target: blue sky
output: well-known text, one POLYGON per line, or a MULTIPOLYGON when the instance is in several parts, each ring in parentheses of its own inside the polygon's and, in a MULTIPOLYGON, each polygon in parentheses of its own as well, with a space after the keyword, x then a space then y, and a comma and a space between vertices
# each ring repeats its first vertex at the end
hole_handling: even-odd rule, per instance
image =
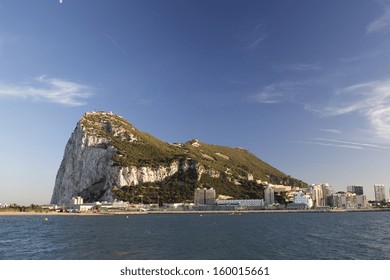
POLYGON ((390 1, 348 0, 246 1, 210 0, 189 1, 185 0, 107 1, 46 0, 28 1, 3 0, 0 4, 0 116, 1 120, 0 203, 38 204, 50 202, 56 174, 63 156, 65 146, 77 122, 86 111, 97 110, 111 111, 124 117, 138 128, 168 142, 184 142, 193 138, 213 144, 244 147, 284 172, 309 183, 329 183, 337 190, 345 190, 349 184, 362 184, 369 199, 373 199, 373 185, 379 183, 390 186, 390 25, 390 1))

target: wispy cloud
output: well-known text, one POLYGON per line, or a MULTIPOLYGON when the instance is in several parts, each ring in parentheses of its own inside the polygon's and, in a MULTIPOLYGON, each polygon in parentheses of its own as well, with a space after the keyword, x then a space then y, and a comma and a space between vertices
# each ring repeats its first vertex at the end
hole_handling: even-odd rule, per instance
POLYGON ((317 141, 290 141, 291 143, 306 144, 323 146, 341 148, 353 149, 358 150, 363 150, 363 147, 353 145, 349 145, 333 143, 329 143, 317 141))
POLYGON ((114 37, 107 33, 105 33, 106 38, 107 37, 114 47, 116 49, 120 52, 125 56, 128 56, 128 54, 124 47, 120 44, 119 44, 117 40, 114 39, 114 37))
POLYGON ((340 134, 343 133, 339 130, 335 129, 328 129, 320 128, 316 130, 321 131, 328 133, 336 134, 340 134))
POLYGON ((366 28, 367 33, 379 32, 388 31, 390 30, 390 6, 386 4, 384 14, 380 17, 369 24, 368 25, 366 28))
POLYGON ((320 66, 312 64, 296 63, 298 64, 290 64, 280 65, 276 65, 275 68, 281 71, 315 71, 323 69, 320 66))
POLYGON ((252 96, 255 101, 259 103, 269 104, 278 103, 285 101, 286 101, 287 97, 287 93, 285 92, 289 92, 289 88, 285 88, 288 86, 281 83, 282 84, 279 84, 269 85, 262 88, 261 91, 252 96))
POLYGON ((313 138, 308 141, 289 141, 293 143, 304 144, 317 145, 324 146, 340 148, 343 148, 359 150, 390 150, 390 147, 377 145, 368 143, 356 142, 339 140, 335 139, 321 138, 313 138))
POLYGON ((265 31, 265 25, 261 23, 259 24, 258 24, 252 28, 250 28, 243 32, 240 32, 239 39, 240 37, 243 42, 245 42, 245 49, 248 50, 254 50, 258 49, 263 41, 267 38, 267 34, 265 31))
POLYGON ((247 48, 250 49, 257 49, 261 42, 262 42, 266 39, 266 35, 264 34, 261 35, 254 40, 254 41, 249 44, 247 48))
POLYGON ((390 147, 373 144, 369 143, 355 142, 339 140, 335 139, 321 138, 312 138, 315 140, 319 141, 335 143, 340 144, 352 145, 355 146, 365 148, 383 149, 390 150, 390 147))
POLYGON ((275 103, 286 102, 293 102, 296 94, 298 93, 303 86, 307 85, 308 81, 286 81, 277 83, 265 86, 257 93, 251 96, 251 99, 259 103, 271 104, 275 103))
POLYGON ((372 58, 383 54, 383 50, 370 50, 372 51, 365 52, 354 56, 343 58, 342 57, 341 62, 345 63, 354 62, 367 59, 371 59, 372 58))
POLYGON ((48 78, 45 76, 36 77, 32 85, 11 85, 0 82, 0 97, 9 97, 30 99, 37 101, 47 102, 60 104, 68 106, 79 106, 87 104, 84 100, 92 95, 92 91, 90 87, 61 79, 53 78, 48 78))
POLYGON ((380 137, 390 139, 390 80, 382 80, 376 81, 353 85, 340 90, 335 93, 331 101, 330 105, 321 110, 316 111, 325 116, 336 116, 353 113, 358 113, 366 118, 380 137))
POLYGON ((253 94, 253 98, 256 102, 265 104, 269 104, 278 103, 284 101, 285 97, 285 96, 283 93, 275 91, 275 89, 270 86, 263 89, 264 90, 254 95, 253 94))

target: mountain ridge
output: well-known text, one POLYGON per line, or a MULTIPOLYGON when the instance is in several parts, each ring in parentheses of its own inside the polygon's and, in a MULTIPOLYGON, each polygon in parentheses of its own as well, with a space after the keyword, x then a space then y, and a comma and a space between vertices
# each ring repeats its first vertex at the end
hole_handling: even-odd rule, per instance
POLYGON ((112 113, 100 112, 86 112, 78 123, 66 146, 64 156, 57 174, 51 204, 69 204, 73 196, 81 195, 86 201, 106 200, 111 201, 116 198, 136 203, 142 198, 142 202, 167 202, 192 201, 194 188, 202 186, 207 187, 214 187, 219 195, 226 195, 238 198, 261 198, 265 181, 276 184, 285 184, 304 187, 305 183, 287 175, 257 157, 245 149, 208 144, 195 139, 182 143, 167 143, 147 133, 140 131, 125 119, 112 113))

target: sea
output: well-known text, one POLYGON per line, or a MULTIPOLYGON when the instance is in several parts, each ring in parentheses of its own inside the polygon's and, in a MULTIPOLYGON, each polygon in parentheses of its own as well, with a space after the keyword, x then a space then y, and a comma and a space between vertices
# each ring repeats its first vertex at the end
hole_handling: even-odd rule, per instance
POLYGON ((0 259, 7 260, 356 260, 390 260, 390 212, 373 212, 309 213, 266 213, 218 214, 156 214, 134 215, 76 215, 0 216, 0 259))

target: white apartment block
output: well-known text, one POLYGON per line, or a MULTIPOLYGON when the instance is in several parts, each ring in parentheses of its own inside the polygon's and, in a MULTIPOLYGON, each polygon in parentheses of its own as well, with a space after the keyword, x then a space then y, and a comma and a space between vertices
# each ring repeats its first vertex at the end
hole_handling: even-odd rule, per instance
POLYGON ((378 202, 384 201, 386 200, 385 193, 385 188, 383 184, 376 184, 374 185, 375 201, 378 202))
POLYGON ((313 186, 312 187, 312 196, 313 202, 315 206, 316 207, 325 206, 325 202, 323 193, 322 186, 320 185, 315 185, 313 186))
POLYGON ((275 191, 273 186, 271 185, 270 185, 264 189, 264 196, 265 206, 269 206, 274 204, 274 193, 275 191))
POLYGON ((339 193, 334 193, 331 198, 333 207, 343 209, 351 209, 366 208, 367 206, 367 200, 365 195, 358 195, 354 193, 348 192, 337 192, 339 193))
POLYGON ((297 191, 294 196, 294 200, 293 202, 297 204, 305 204, 309 209, 312 208, 313 205, 313 201, 310 195, 303 194, 303 192, 301 191, 297 191))

